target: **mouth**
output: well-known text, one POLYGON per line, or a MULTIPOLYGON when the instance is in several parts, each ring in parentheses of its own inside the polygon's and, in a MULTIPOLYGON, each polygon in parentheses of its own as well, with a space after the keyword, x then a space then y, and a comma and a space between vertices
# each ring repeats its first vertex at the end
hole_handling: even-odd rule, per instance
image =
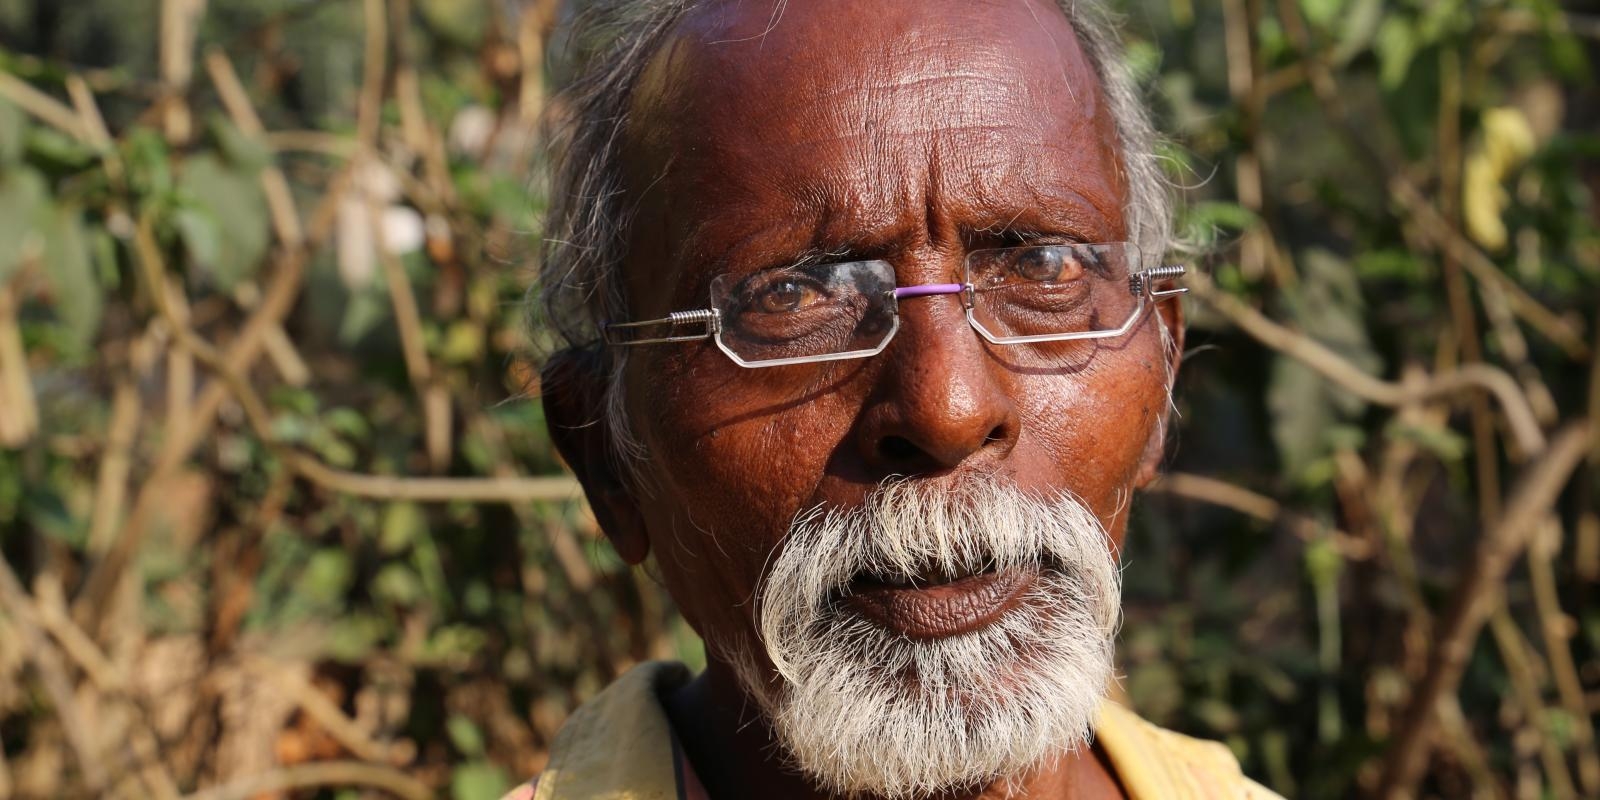
POLYGON ((861 573, 852 578, 836 598, 838 607, 899 635, 918 640, 940 639, 980 630, 1016 608, 1042 574, 1038 567, 997 570, 991 566, 976 572, 950 573, 934 570, 914 576, 889 576, 861 573))

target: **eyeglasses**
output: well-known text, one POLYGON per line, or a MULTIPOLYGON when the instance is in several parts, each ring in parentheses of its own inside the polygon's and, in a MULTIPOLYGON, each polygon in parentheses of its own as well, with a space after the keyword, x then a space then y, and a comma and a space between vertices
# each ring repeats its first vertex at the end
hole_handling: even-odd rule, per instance
POLYGON ((609 345, 626 346, 710 339, 739 366, 755 368, 869 357, 885 350, 899 328, 899 301, 938 295, 960 295, 969 324, 989 343, 1008 345, 1108 338, 1125 335, 1139 320, 1147 305, 1188 291, 1183 288, 1157 289, 1158 285, 1184 275, 1185 266, 1173 265, 1130 271, 1140 260, 1136 245, 1125 243, 1071 244, 981 249, 967 254, 962 283, 895 286, 894 268, 886 261, 872 260, 775 268, 744 276, 719 276, 711 283, 709 308, 675 312, 659 319, 605 324, 602 334, 609 345))

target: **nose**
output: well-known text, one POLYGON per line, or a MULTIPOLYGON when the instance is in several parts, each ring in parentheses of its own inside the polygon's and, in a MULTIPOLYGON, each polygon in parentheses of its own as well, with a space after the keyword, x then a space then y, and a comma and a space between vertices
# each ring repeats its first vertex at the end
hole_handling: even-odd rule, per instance
POLYGON ((1018 440, 1021 425, 1017 407, 996 371, 1000 368, 985 352, 977 336, 966 321, 960 294, 920 292, 902 295, 900 329, 889 349, 878 357, 886 361, 859 420, 856 442, 862 458, 876 473, 910 475, 947 470, 975 460, 998 460, 1010 452, 1018 440))

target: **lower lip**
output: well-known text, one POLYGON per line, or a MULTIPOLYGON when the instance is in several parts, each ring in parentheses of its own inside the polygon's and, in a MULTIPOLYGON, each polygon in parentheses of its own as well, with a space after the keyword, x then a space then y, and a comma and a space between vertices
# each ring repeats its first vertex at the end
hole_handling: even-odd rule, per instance
POLYGON ((1039 578, 1039 571, 1018 569, 972 575, 942 584, 914 587, 885 585, 877 582, 859 580, 852 583, 849 592, 841 597, 842 606, 871 622, 910 639, 939 639, 983 629, 1019 605, 1023 597, 1039 578))

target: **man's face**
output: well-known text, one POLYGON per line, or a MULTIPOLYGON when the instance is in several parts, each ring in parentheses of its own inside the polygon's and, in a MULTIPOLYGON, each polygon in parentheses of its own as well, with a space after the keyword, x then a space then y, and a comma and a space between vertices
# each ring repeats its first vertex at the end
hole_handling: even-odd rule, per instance
MULTIPOLYGON (((1071 26, 1052 5, 1034 0, 865 3, 817 0, 773 5, 720 2, 690 13, 655 57, 636 90, 623 150, 628 192, 637 202, 625 272, 630 319, 647 319, 706 306, 710 281, 721 275, 743 276, 823 253, 828 260, 882 259, 893 264, 899 286, 960 281, 964 256, 976 248, 1126 240, 1125 197, 1113 120, 1071 26)), ((622 384, 626 412, 647 453, 632 510, 614 515, 613 539, 646 538, 671 594, 717 655, 759 641, 756 596, 799 514, 819 509, 841 515, 865 505, 887 478, 903 477, 925 501, 931 493, 965 498, 973 485, 1004 486, 1023 497, 1077 497, 1107 534, 1095 543, 1103 549, 1121 541, 1129 495, 1156 465, 1171 369, 1160 328, 1177 322, 1151 313, 1126 336, 1053 346, 1046 357, 984 342, 966 322, 958 294, 902 302, 900 328, 887 350, 872 358, 756 369, 740 368, 709 342, 631 348, 622 384)), ((874 625, 911 640, 953 639, 994 624, 1024 599, 981 582, 973 589, 947 574, 917 576, 940 587, 889 590, 860 575, 839 593, 884 598, 855 608, 874 625)), ((770 675, 772 663, 758 646, 752 670, 770 675)))

